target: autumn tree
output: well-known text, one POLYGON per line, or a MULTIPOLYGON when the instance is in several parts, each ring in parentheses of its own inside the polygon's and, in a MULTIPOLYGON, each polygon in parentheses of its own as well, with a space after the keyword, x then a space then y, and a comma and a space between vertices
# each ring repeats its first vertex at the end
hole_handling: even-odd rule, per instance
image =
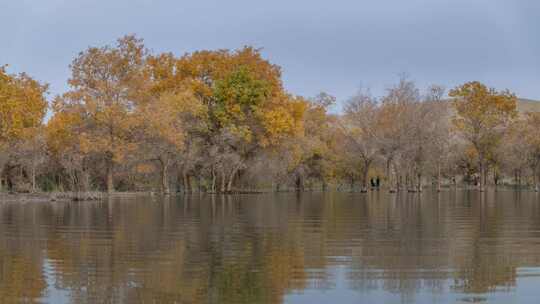
POLYGON ((78 55, 71 64, 71 77, 68 82, 70 87, 69 91, 63 95, 55 109, 55 113, 72 112, 80 117, 83 130, 80 134, 79 141, 82 152, 97 155, 104 161, 106 174, 105 182, 108 193, 114 191, 114 176, 115 164, 122 162, 129 153, 135 150, 136 146, 132 138, 132 134, 134 123, 132 114, 139 100, 144 99, 146 78, 145 71, 145 61, 148 52, 140 39, 133 36, 125 36, 117 41, 117 46, 91 47, 78 55))
POLYGON ((37 145, 26 144, 33 141, 38 142, 41 132, 42 124, 47 108, 47 103, 45 96, 48 86, 40 83, 24 73, 17 75, 12 75, 7 73, 4 66, 0 68, 0 172, 4 170, 4 166, 12 157, 16 156, 15 161, 28 157, 33 160, 30 165, 31 175, 32 190, 36 189, 34 164, 36 164, 39 154, 36 149, 37 145))
POLYGON ((540 136, 537 135, 540 129, 540 112, 532 112, 526 114, 525 123, 524 134, 525 142, 525 146, 527 153, 527 158, 529 167, 530 167, 533 178, 533 182, 535 191, 538 192, 540 191, 540 136))
POLYGON ((304 190, 304 183, 306 178, 312 178, 321 182, 324 191, 329 181, 335 176, 336 158, 336 138, 335 136, 337 124, 336 125, 337 118, 329 113, 330 107, 334 105, 336 101, 335 97, 324 92, 321 92, 316 96, 306 101, 306 108, 303 117, 303 132, 301 136, 293 138, 294 144, 299 146, 295 150, 300 153, 297 156, 296 163, 291 163, 291 172, 295 180, 295 186, 297 190, 304 190))
POLYGON ((380 147, 380 154, 384 158, 389 191, 393 192, 401 190, 403 183, 402 177, 405 170, 409 174, 412 170, 419 169, 416 163, 412 163, 411 160, 415 153, 423 153, 422 149, 411 152, 410 148, 419 148, 413 145, 418 127, 414 122, 417 122, 416 111, 416 105, 419 101, 420 97, 420 93, 414 82, 410 80, 406 77, 402 76, 398 83, 388 89, 386 94, 381 99, 380 113, 377 117, 377 125, 379 129, 380 147))
POLYGON ((447 101, 443 87, 433 86, 422 92, 408 77, 402 77, 381 96, 374 97, 364 90, 347 100, 341 114, 330 111, 336 99, 325 92, 311 98, 296 96, 285 90, 281 76, 281 68, 267 60, 258 49, 246 47, 235 50, 203 50, 178 56, 172 53, 152 54, 136 36, 124 36, 116 44, 89 48, 78 54, 70 66, 69 91, 53 99, 51 116, 44 127, 43 121, 47 108, 45 96, 48 87, 23 74, 9 75, 4 67, 0 68, 0 171, 9 184, 18 184, 15 190, 36 191, 39 184, 52 179, 60 190, 86 191, 95 187, 108 190, 141 190, 159 186, 163 193, 169 193, 174 185, 188 193, 197 185, 200 191, 231 192, 263 184, 278 189, 282 186, 292 186, 298 190, 320 183, 325 190, 331 182, 347 180, 353 189, 356 181, 361 181, 361 192, 367 191, 369 176, 381 175, 389 191, 421 191, 427 178, 435 179, 440 192, 443 178, 463 173, 467 180, 480 174, 480 189, 484 190, 487 176, 493 172, 494 180, 504 173, 516 172, 517 176, 532 173, 538 184, 537 115, 528 113, 516 120, 516 97, 508 91, 497 91, 477 82, 467 83, 450 91, 451 102, 447 101))
POLYGON ((499 144, 509 124, 516 115, 516 96, 507 90, 499 92, 492 88, 489 88, 479 82, 468 82, 450 91, 449 96, 454 98, 452 102, 456 113, 452 121, 454 126, 461 136, 471 144, 477 154, 478 168, 480 177, 479 186, 480 191, 484 191, 486 183, 486 176, 488 160, 492 155, 499 144))
POLYGON ((340 123, 340 129, 348 140, 349 144, 352 149, 351 153, 359 156, 361 163, 361 168, 356 168, 361 170, 361 174, 362 192, 366 192, 368 187, 368 174, 371 167, 375 161, 378 155, 380 147, 379 143, 381 139, 378 134, 379 125, 377 123, 377 118, 380 112, 378 101, 367 91, 360 91, 357 95, 351 98, 346 104, 343 119, 343 123, 340 123))
POLYGON ((32 192, 37 192, 38 190, 37 177, 40 169, 47 162, 47 156, 45 131, 43 126, 39 126, 38 128, 33 129, 27 138, 16 145, 15 149, 17 161, 26 168, 29 179, 29 187, 32 192))
POLYGON ((489 166, 494 176, 494 181, 498 181, 499 177, 504 175, 513 176, 515 188, 521 186, 521 179, 529 168, 529 155, 531 146, 528 145, 528 137, 526 132, 529 132, 528 123, 524 116, 520 117, 517 118, 508 125, 507 130, 501 140, 501 144, 496 147, 488 160, 490 166, 489 166))
MULTIPOLYGON (((188 88, 206 109, 206 130, 196 130, 197 137, 204 140, 199 143, 204 146, 201 153, 206 153, 207 160, 204 164, 218 181, 220 192, 230 191, 241 170, 245 169, 246 163, 262 150, 274 146, 288 136, 298 133, 302 129, 301 121, 303 113, 302 106, 296 99, 285 92, 282 86, 280 68, 263 59, 259 51, 249 47, 234 51, 223 50, 215 51, 200 51, 185 55, 178 59, 166 54, 156 57, 150 61, 156 68, 156 79, 159 83, 156 89, 162 92, 178 90, 179 87, 188 88)), ((188 169, 194 167, 187 164, 188 169)))
POLYGON ((186 147, 186 141, 189 129, 194 124, 196 119, 206 115, 205 109, 193 95, 190 91, 186 90, 175 94, 167 93, 162 94, 144 104, 139 106, 135 114, 136 124, 136 139, 139 144, 138 149, 140 159, 144 161, 151 161, 155 162, 159 165, 161 178, 161 189, 164 194, 170 193, 169 184, 169 170, 176 160, 186 147))
POLYGON ((514 175, 515 181, 517 185, 521 185, 521 179, 525 172, 529 170, 535 191, 540 191, 539 183, 540 177, 540 139, 538 135, 538 130, 540 130, 540 112, 529 112, 522 115, 512 123, 506 135, 503 139, 504 143, 499 150, 500 156, 500 161, 504 163, 504 166, 510 169, 509 176, 514 175))
POLYGON ((91 167, 95 164, 95 160, 92 154, 89 154, 87 150, 83 145, 81 138, 85 136, 86 126, 84 118, 79 111, 79 105, 71 105, 64 102, 60 96, 53 101, 52 106, 54 114, 49 120, 45 128, 45 136, 47 149, 49 156, 48 162, 57 164, 63 174, 58 174, 64 177, 64 181, 60 181, 60 184, 54 186, 63 189, 62 184, 65 180, 67 188, 73 191, 88 191, 92 188, 91 177, 91 167))
POLYGON ((420 144, 425 152, 426 160, 428 169, 436 179, 437 191, 441 191, 443 171, 447 172, 451 171, 452 153, 456 151, 456 142, 451 131, 450 120, 450 107, 448 103, 444 98, 445 94, 445 90, 442 86, 432 85, 427 90, 422 103, 419 104, 419 111, 422 115, 418 115, 417 123, 418 131, 422 134, 420 144))
POLYGON ((443 150, 447 148, 446 144, 449 140, 448 128, 446 123, 447 117, 447 110, 442 99, 444 92, 441 87, 435 86, 430 87, 425 95, 421 95, 414 82, 406 77, 401 77, 398 83, 388 89, 387 94, 378 99, 373 97, 367 92, 361 92, 349 100, 346 105, 340 130, 346 135, 362 162, 362 192, 367 190, 368 172, 378 158, 382 158, 385 164, 387 181, 392 192, 406 187, 410 191, 421 191, 423 178, 432 168, 432 164, 439 166, 439 172, 443 150))

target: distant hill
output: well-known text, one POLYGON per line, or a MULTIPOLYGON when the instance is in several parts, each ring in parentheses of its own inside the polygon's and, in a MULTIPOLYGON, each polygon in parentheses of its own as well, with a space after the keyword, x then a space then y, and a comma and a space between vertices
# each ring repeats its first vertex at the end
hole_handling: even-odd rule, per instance
POLYGON ((540 112, 540 101, 518 98, 517 108, 520 113, 533 112, 540 112))
MULTIPOLYGON (((520 98, 518 98, 517 105, 517 109, 519 113, 523 114, 529 112, 540 112, 540 101, 528 99, 520 98)), ((450 109, 450 115, 456 114, 455 113, 451 106, 450 109)), ((445 102, 450 102, 450 100, 446 98, 445 102)))

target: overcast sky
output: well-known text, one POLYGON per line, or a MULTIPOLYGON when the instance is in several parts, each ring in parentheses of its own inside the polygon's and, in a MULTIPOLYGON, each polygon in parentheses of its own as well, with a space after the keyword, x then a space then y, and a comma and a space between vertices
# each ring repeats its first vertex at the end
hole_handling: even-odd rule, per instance
POLYGON ((9 72, 26 71, 39 80, 50 83, 52 95, 65 91, 69 72, 68 65, 78 52, 88 47, 114 43, 116 38, 132 32, 144 39, 147 46, 155 52, 172 51, 178 55, 200 49, 237 48, 247 45, 263 48, 263 56, 282 67, 285 86, 292 93, 305 96, 312 96, 321 91, 326 91, 342 101, 354 94, 360 86, 369 87, 377 95, 396 80, 399 73, 408 73, 422 88, 433 83, 452 87, 465 81, 479 80, 499 89, 508 88, 522 97, 540 99, 540 0, 386 0, 362 1, 274 0, 270 1, 238 0, 181 0, 171 1, 143 0, 0 0, 0 64, 10 64, 9 72))

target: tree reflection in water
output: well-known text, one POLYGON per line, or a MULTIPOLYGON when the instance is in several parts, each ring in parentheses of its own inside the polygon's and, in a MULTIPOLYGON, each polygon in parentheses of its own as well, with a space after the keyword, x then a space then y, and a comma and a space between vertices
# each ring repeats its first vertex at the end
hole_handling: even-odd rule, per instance
POLYGON ((394 195, 376 192, 368 194, 323 193, 229 196, 198 195, 166 198, 146 197, 113 200, 99 203, 0 204, 0 297, 3 303, 62 301, 76 303, 283 303, 287 294, 301 294, 307 290, 318 291, 345 288, 355 291, 359 300, 368 292, 375 291, 399 295, 403 302, 413 303, 421 294, 452 295, 489 295, 496 291, 511 293, 515 288, 520 268, 526 267, 534 269, 540 266, 540 214, 537 197, 532 193, 523 193, 518 197, 512 192, 484 193, 454 191, 441 193, 405 194, 394 195), (345 287, 336 285, 337 275, 342 275, 347 282, 345 287), (54 298, 57 290, 66 290, 67 299, 54 298), (345 269, 343 275, 336 271, 337 267, 345 269))

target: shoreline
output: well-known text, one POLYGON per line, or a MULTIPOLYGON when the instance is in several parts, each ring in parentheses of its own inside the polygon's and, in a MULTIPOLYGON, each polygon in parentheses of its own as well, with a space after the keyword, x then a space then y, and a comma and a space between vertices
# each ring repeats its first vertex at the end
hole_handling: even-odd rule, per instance
MULTIPOLYGON (((85 192, 48 192, 26 193, 0 192, 0 203, 4 203, 51 202, 81 202, 102 201, 109 198, 116 198, 142 196, 171 196, 200 194, 213 195, 240 195, 249 194, 292 193, 301 192, 299 193, 330 192, 353 193, 365 194, 374 192, 389 193, 388 190, 369 190, 365 192, 361 191, 340 190, 330 189, 326 191, 313 189, 301 191, 289 190, 275 191, 253 190, 248 191, 243 190, 228 192, 183 192, 164 194, 152 191, 130 192, 117 192, 111 193, 95 191, 85 192)), ((489 188, 482 192, 479 191, 473 187, 443 187, 440 192, 465 191, 476 191, 483 193, 490 191, 511 191, 539 193, 533 188, 517 188, 509 187, 489 188)), ((398 194, 402 193, 409 194, 420 194, 425 191, 413 191, 401 190, 403 191, 391 192, 389 194, 398 194)), ((437 189, 427 189, 426 187, 425 192, 430 192, 430 190, 437 192, 437 189)))

